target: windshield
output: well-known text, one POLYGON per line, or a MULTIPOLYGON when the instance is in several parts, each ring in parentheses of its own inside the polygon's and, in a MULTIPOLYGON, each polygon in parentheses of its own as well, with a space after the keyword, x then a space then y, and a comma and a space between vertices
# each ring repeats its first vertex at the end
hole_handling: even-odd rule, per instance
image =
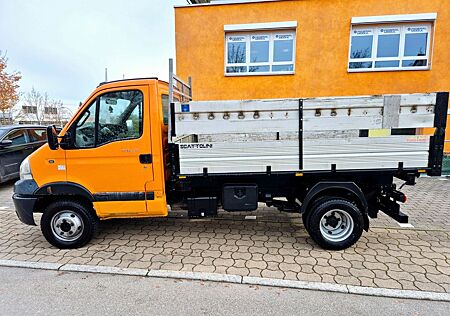
POLYGON ((9 129, 4 128, 0 128, 0 139, 5 135, 8 130, 9 129))

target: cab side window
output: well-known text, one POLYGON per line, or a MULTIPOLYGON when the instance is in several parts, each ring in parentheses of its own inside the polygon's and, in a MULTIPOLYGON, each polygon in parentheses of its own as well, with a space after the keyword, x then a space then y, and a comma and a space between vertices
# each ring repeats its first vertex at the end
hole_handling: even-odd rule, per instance
MULTIPOLYGON (((169 113, 169 97, 167 94, 163 94, 161 95, 162 101, 163 121, 164 125, 168 125, 169 113)), ((175 97, 173 98, 174 102, 179 102, 179 99, 175 97)))
POLYGON ((80 148, 90 148, 117 141, 138 138, 142 135, 143 127, 143 95, 141 91, 137 90, 128 90, 124 91, 109 92, 98 97, 81 116, 75 128, 75 147, 80 148))
POLYGON ((26 134, 25 130, 21 129, 10 132, 4 139, 7 140, 11 140, 12 142, 12 146, 15 146, 25 144, 28 142, 28 138, 26 134))
POLYGON ((161 96, 163 116, 163 121, 164 125, 168 125, 168 120, 169 102, 169 96, 165 94, 164 94, 161 96))

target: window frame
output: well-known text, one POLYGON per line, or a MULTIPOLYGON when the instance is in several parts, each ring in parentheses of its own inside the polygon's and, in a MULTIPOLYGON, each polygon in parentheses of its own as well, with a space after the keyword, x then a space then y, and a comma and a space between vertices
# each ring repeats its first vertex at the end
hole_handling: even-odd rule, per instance
POLYGON ((296 29, 282 29, 260 30, 257 29, 249 31, 241 31, 225 32, 224 41, 224 74, 226 77, 245 76, 293 75, 295 75, 296 65, 296 44, 297 38, 296 33, 296 29), (246 36, 246 63, 228 63, 228 36, 246 36), (264 62, 250 63, 252 36, 257 36, 260 35, 269 35, 269 43, 268 62, 264 62), (292 48, 292 60, 288 61, 274 62, 274 49, 275 35, 292 35, 292 39, 293 43, 292 48), (292 71, 273 71, 271 70, 273 66, 284 65, 288 64, 293 66, 292 71), (227 73, 227 67, 248 67, 246 72, 227 73), (265 66, 269 66, 269 71, 261 72, 253 72, 247 71, 252 67, 265 66))
MULTIPOLYGON (((403 23, 369 24, 352 24, 350 29, 349 46, 347 65, 347 71, 350 73, 390 71, 418 71, 431 70, 432 61, 432 43, 433 39, 434 23, 427 21, 418 21, 416 22, 403 23), (404 56, 405 50, 406 34, 412 34, 405 31, 409 27, 426 27, 428 36, 427 39, 427 47, 425 56, 404 56), (383 28, 400 28, 399 52, 397 57, 377 57, 380 32, 383 28), (370 58, 351 58, 352 48, 353 30, 372 30, 372 50, 370 58), (403 62, 408 60, 427 60, 427 66, 418 66, 402 67, 403 62), (376 62, 383 62, 386 61, 399 61, 399 67, 383 67, 375 68, 376 62), (350 68, 350 63, 354 62, 372 62, 372 68, 350 68)), ((420 35, 424 33, 416 33, 420 35)))

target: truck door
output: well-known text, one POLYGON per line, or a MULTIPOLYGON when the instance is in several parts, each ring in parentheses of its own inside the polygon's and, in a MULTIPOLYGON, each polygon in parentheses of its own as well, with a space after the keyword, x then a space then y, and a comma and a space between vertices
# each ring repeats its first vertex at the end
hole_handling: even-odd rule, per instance
POLYGON ((146 192, 146 187, 153 187, 150 184, 154 181, 151 149, 150 106, 148 86, 128 86, 98 93, 84 109, 68 130, 70 134, 71 143, 66 151, 66 166, 67 180, 83 186, 93 194, 94 200, 94 206, 98 215, 104 217, 138 216, 147 214, 146 201, 154 198, 153 192, 146 192))

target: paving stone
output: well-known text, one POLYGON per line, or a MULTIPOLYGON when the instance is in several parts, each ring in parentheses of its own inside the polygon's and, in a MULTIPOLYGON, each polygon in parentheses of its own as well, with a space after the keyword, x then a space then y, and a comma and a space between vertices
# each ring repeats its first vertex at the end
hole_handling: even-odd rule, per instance
POLYGON ((313 267, 314 272, 320 275, 325 274, 336 275, 337 273, 337 269, 331 266, 321 266, 317 265, 313 267))
POLYGON ((322 280, 321 276, 317 274, 313 273, 308 273, 300 272, 298 273, 297 274, 297 279, 302 281, 317 282, 321 282, 322 280))
POLYGON ((399 282, 392 279, 382 279, 376 278, 375 280, 374 278, 374 282, 378 287, 387 288, 398 289, 402 289, 402 285, 399 282))
POLYGON ((430 282, 425 282, 415 281, 414 284, 419 290, 425 291, 438 292, 442 292, 446 290, 441 286, 438 284, 430 282))
POLYGON ((363 262, 363 266, 368 269, 371 270, 378 270, 387 271, 388 269, 387 265, 386 265, 382 263, 367 262, 363 262))
POLYGON ((350 275, 360 278, 360 277, 373 278, 371 279, 375 278, 375 273, 368 269, 360 269, 350 268, 349 271, 350 275))
POLYGON ((233 265, 234 264, 234 260, 232 259, 226 259, 218 258, 214 260, 213 263, 216 266, 224 266, 229 267, 233 265))
POLYGON ((283 256, 279 255, 276 255, 267 254, 263 255, 263 260, 269 262, 276 262, 280 263, 283 262, 283 256))
POLYGON ((317 264, 317 260, 315 258, 309 257, 296 257, 295 260, 296 263, 300 265, 315 265, 317 264))
POLYGON ((230 267, 225 271, 229 274, 235 275, 248 276, 249 274, 249 269, 244 267, 239 268, 237 267, 231 266, 233 267, 230 267))
POLYGON ((393 271, 389 270, 391 271, 387 271, 387 275, 393 279, 398 281, 400 280, 411 281, 411 282, 415 280, 414 276, 411 274, 407 272, 402 271, 404 272, 393 271))
POLYGON ((399 264, 400 268, 404 270, 404 271, 411 272, 424 273, 427 271, 422 267, 417 265, 411 264, 401 264, 403 263, 399 264))
POLYGON ((198 265, 194 266, 193 271, 196 272, 212 273, 215 272, 216 268, 215 266, 211 265, 206 265, 200 264, 202 265, 198 265))
POLYGON ((250 260, 246 262, 246 267, 250 269, 256 268, 257 269, 263 270, 267 268, 267 263, 263 261, 256 261, 250 260))
POLYGON ((262 277, 269 278, 279 279, 283 279, 285 275, 283 271, 277 270, 270 270, 266 269, 261 272, 262 277))
POLYGON ((330 266, 337 267, 349 268, 353 265, 348 261, 339 259, 329 259, 328 262, 330 266))
POLYGON ((285 272, 285 273, 291 271, 289 272, 294 272, 296 273, 301 272, 302 268, 300 265, 293 263, 287 263, 283 262, 279 264, 280 271, 281 270, 285 272))
POLYGON ((184 264, 192 264, 196 265, 202 263, 203 259, 202 257, 185 257, 181 259, 181 262, 184 264))

